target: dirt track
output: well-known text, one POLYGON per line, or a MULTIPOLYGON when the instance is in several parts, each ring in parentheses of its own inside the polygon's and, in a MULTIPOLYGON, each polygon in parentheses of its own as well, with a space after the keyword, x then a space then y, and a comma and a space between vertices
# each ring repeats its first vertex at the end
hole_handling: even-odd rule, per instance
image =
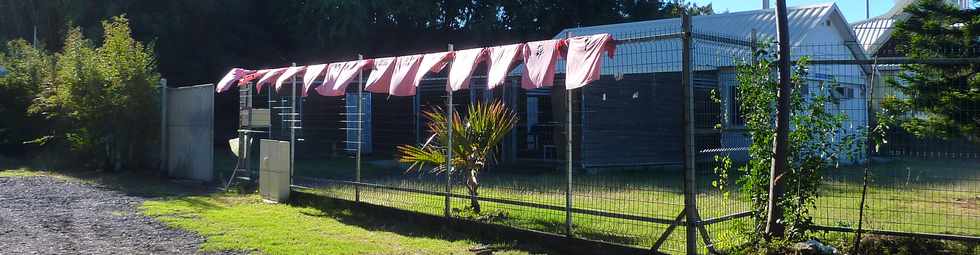
POLYGON ((145 199, 96 186, 48 177, 15 177, 0 179, 0 254, 194 254, 204 239, 194 234, 170 228, 161 223, 140 214, 136 209, 145 199))

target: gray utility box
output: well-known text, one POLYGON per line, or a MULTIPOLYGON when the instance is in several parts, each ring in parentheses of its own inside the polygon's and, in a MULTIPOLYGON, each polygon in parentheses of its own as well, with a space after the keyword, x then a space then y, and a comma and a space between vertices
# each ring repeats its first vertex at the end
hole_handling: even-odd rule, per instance
POLYGON ((251 127, 266 128, 271 126, 271 111, 268 109, 244 109, 240 111, 240 127, 251 127))
POLYGON ((262 197, 268 201, 279 202, 283 202, 288 199, 290 192, 290 181, 291 177, 290 164, 290 143, 286 141, 269 140, 263 139, 260 142, 260 156, 259 190, 262 197))

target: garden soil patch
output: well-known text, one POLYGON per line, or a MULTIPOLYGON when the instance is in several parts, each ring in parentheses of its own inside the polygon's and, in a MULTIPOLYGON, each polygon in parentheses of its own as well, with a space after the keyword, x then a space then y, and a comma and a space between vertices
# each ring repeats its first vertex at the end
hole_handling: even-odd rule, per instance
POLYGON ((79 182, 49 177, 20 177, 0 178, 0 253, 5 254, 194 254, 204 239, 195 234, 167 227, 162 223, 140 214, 137 208, 145 199, 105 188, 79 182))

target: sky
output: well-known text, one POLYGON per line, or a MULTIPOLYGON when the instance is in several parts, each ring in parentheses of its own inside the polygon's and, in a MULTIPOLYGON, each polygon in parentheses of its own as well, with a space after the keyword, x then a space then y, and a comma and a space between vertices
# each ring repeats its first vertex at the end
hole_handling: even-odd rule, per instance
MULTIPOLYGON (((838 1, 830 0, 787 0, 787 6, 795 6, 815 4, 831 2, 836 2, 849 23, 864 20, 866 16, 866 0, 842 0, 838 1)), ((713 8, 716 13, 721 13, 727 11, 733 12, 760 9, 762 5, 762 0, 691 0, 699 5, 713 4, 713 8)), ((888 11, 894 4, 894 0, 870 0, 870 17, 874 17, 888 11)), ((775 0, 770 0, 771 6, 775 6, 775 0)))

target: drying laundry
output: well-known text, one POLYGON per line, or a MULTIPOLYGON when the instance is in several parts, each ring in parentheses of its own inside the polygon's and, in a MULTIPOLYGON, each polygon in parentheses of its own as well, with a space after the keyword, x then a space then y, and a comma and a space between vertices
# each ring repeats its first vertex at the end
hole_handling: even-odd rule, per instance
POLYGON ((443 70, 446 66, 453 56, 452 52, 441 52, 439 53, 435 53, 425 54, 422 59, 419 67, 418 72, 415 76, 413 81, 416 88, 418 87, 421 81, 428 72, 437 73, 443 70))
POLYGON ((375 93, 388 93, 391 81, 391 77, 393 72, 394 67, 395 57, 388 57, 386 58, 378 58, 373 60, 373 68, 371 73, 368 78, 364 90, 375 93))
POLYGON ((415 95, 416 89, 414 85, 414 77, 418 72, 422 57, 421 53, 415 55, 401 56, 397 58, 394 64, 394 69, 391 78, 391 84, 389 90, 389 94, 395 96, 411 96, 415 95))
POLYGON ((265 73, 265 75, 261 78, 259 80, 256 84, 257 89, 257 92, 261 92, 262 88, 266 83, 270 82, 275 79, 277 79, 282 72, 286 70, 286 68, 275 68, 277 69, 272 69, 265 73))
POLYGON ((327 77, 321 86, 316 89, 319 94, 325 96, 339 96, 345 94, 346 88, 353 78, 359 74, 361 70, 371 64, 371 60, 358 60, 354 61, 351 61, 335 63, 331 63, 328 69, 327 77))
POLYGON ((280 75, 275 84, 275 90, 278 91, 281 89, 282 85, 287 79, 291 78, 305 69, 305 66, 293 66, 295 67, 290 67, 288 68, 280 75))
POLYGON ((488 83, 487 88, 492 89, 504 83, 507 76, 513 66, 514 62, 521 50, 524 44, 510 44, 512 45, 499 46, 488 48, 488 53, 489 57, 487 61, 490 67, 487 75, 488 83))
POLYGON ((597 34, 599 35, 584 36, 569 38, 567 42, 568 46, 568 50, 566 66, 566 89, 576 89, 600 78, 602 62, 602 53, 607 51, 610 58, 614 57, 615 47, 612 36, 608 34, 597 34))
POLYGON ((317 78, 319 78, 320 74, 326 69, 327 65, 325 64, 319 64, 317 65, 312 65, 308 66, 303 78, 303 83, 304 85, 301 94, 304 97, 308 95, 308 91, 313 85, 317 78))
POLYGON ((455 57, 450 70, 448 82, 451 90, 456 91, 468 88, 471 75, 476 65, 485 59, 485 48, 477 48, 475 49, 470 49, 458 51, 455 52, 455 57))
POLYGON ((233 68, 219 81, 216 87, 216 92, 220 93, 228 90, 232 85, 235 81, 239 79, 245 75, 247 70, 239 68, 233 68))
POLYGON ((553 86, 555 71, 555 67, 557 60, 560 55, 559 49, 563 44, 563 40, 557 39, 553 40, 549 40, 530 42, 526 43, 523 49, 522 54, 524 62, 524 69, 522 73, 522 88, 527 89, 533 89, 553 86))
POLYGON ((252 72, 244 76, 240 79, 239 80, 239 86, 244 86, 248 84, 248 83, 252 81, 260 78, 265 75, 265 73, 269 71, 268 69, 262 69, 264 70, 260 70, 252 72))

